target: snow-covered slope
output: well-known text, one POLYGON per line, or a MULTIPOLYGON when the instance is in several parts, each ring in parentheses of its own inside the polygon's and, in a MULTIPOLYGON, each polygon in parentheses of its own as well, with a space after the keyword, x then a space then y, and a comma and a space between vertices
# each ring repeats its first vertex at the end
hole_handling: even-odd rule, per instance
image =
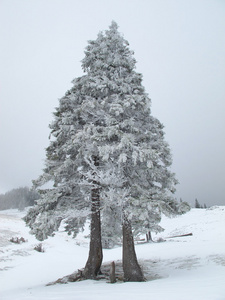
MULTIPOLYGON (((161 224, 165 229, 163 233, 152 236, 155 241, 162 237, 166 242, 143 244, 137 244, 136 249, 139 261, 143 268, 147 281, 143 283, 122 283, 110 284, 105 281, 85 281, 60 285, 61 284, 46 287, 46 284, 68 274, 84 266, 88 253, 88 239, 81 235, 76 239, 67 236, 62 230, 56 234, 54 238, 50 238, 43 243, 45 253, 40 253, 34 250, 34 246, 39 243, 34 237, 29 234, 29 230, 21 219, 24 213, 20 213, 16 210, 0 211, 0 300, 7 300, 66 300, 75 300, 128 299, 181 300, 225 300, 225 207, 220 206, 209 209, 193 209, 185 215, 170 219, 163 217, 161 224), (16 236, 25 238, 28 242, 19 244, 10 243, 9 239, 16 236), (193 236, 170 238, 168 237, 191 233, 193 236)), ((104 262, 121 260, 121 247, 108 250, 104 250, 104 262)))

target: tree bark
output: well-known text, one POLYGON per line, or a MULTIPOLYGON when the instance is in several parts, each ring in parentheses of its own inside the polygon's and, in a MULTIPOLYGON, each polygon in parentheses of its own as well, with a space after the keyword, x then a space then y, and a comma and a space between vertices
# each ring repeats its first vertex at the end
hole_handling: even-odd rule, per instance
MULTIPOLYGON (((100 208, 100 194, 99 189, 100 188, 96 187, 92 189, 91 194, 92 205, 91 210, 91 225, 89 253, 88 259, 85 266, 83 273, 84 277, 87 279, 95 279, 98 274, 99 273, 102 262, 103 256, 102 250, 101 233, 101 229, 100 208)), ((98 161, 96 157, 95 158, 95 165, 98 165, 98 161)), ((92 183, 96 184, 98 183, 94 182, 92 183)))
POLYGON ((130 281, 137 282, 144 281, 144 276, 140 266, 139 265, 137 259, 135 250, 133 237, 131 224, 129 220, 125 217, 124 216, 123 227, 123 256, 122 260, 123 260, 124 281, 130 281))

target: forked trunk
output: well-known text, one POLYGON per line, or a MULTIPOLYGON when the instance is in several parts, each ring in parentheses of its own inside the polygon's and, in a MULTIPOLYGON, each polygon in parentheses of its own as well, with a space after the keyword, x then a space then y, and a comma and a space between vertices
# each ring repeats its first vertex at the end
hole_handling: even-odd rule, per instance
POLYGON ((123 227, 123 256, 122 260, 123 260, 124 281, 130 281, 137 282, 144 281, 144 277, 141 268, 138 263, 135 250, 133 237, 131 224, 129 220, 125 217, 124 216, 123 227))
MULTIPOLYGON (((102 262, 103 256, 102 250, 101 233, 101 229, 100 208, 100 194, 99 189, 100 188, 96 187, 92 189, 91 194, 92 205, 91 210, 91 225, 89 253, 88 259, 85 266, 83 273, 84 277, 87 279, 95 279, 98 274, 99 273, 102 262)), ((96 157, 95 158, 95 165, 98 165, 98 161, 96 157)), ((96 184, 96 181, 92 183, 96 184)))

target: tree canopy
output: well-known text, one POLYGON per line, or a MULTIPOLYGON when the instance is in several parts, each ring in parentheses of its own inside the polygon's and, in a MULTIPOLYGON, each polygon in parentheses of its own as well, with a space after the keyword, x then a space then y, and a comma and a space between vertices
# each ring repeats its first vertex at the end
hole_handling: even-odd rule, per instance
POLYGON ((172 162, 169 146, 164 139, 163 125, 155 118, 151 114, 150 108, 151 102, 142 84, 142 75, 134 70, 136 62, 130 49, 129 44, 118 31, 117 23, 113 22, 107 31, 99 33, 96 40, 88 42, 82 64, 85 75, 73 80, 73 87, 61 98, 54 114, 54 119, 50 126, 52 139, 49 146, 46 150, 46 165, 44 172, 33 184, 40 186, 49 181, 53 181, 54 187, 43 191, 42 198, 29 214, 28 222, 39 239, 44 239, 55 231, 63 219, 67 224, 66 229, 71 232, 77 233, 79 227, 83 226, 86 218, 90 213, 90 189, 96 184, 101 186, 101 207, 104 213, 103 218, 110 221, 109 209, 119 218, 122 211, 132 220, 132 224, 138 228, 158 230, 157 224, 160 220, 160 210, 171 212, 173 199, 169 193, 175 191, 174 187, 177 182, 174 175, 169 169, 172 162), (98 167, 93 163, 96 155, 100 161, 98 167))
MULTIPOLYGON (((143 275, 137 263, 135 251, 133 246, 132 229, 137 233, 145 233, 150 230, 160 231, 161 212, 168 214, 176 213, 176 202, 173 197, 177 181, 174 174, 170 169, 172 160, 169 146, 164 137, 163 125, 159 120, 151 115, 151 101, 142 84, 142 75, 135 70, 136 61, 128 43, 118 31, 118 25, 113 21, 108 30, 99 33, 96 40, 89 41, 82 64, 84 75, 74 79, 72 88, 59 100, 59 104, 54 113, 54 119, 50 126, 51 132, 51 138, 49 146, 46 150, 46 162, 43 174, 34 182, 34 186, 39 187, 50 181, 54 187, 40 190, 42 197, 24 218, 38 239, 42 240, 53 234, 63 221, 68 232, 76 235, 86 222, 87 218, 91 217, 91 237, 89 258, 85 270, 95 263, 94 269, 86 276, 90 278, 96 275, 100 267, 102 258, 101 243, 101 235, 106 240, 119 234, 123 225, 123 241, 125 257, 130 257, 133 261, 138 275, 132 278, 134 271, 127 272, 125 276, 128 280, 143 281, 143 275), (93 257, 99 257, 93 264, 93 257), (99 244, 94 244, 97 239, 99 244), (101 234, 101 222, 103 225, 101 234)), ((124 265, 127 270, 129 264, 124 260, 124 265)))

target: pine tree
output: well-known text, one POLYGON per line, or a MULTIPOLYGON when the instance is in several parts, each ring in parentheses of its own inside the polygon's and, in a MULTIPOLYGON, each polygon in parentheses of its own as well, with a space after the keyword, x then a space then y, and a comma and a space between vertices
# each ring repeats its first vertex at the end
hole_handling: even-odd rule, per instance
POLYGON ((39 240, 43 240, 52 235, 57 231, 63 219, 67 224, 66 228, 68 232, 76 234, 84 224, 90 212, 90 207, 88 201, 85 201, 84 197, 81 192, 78 183, 81 177, 78 171, 80 165, 80 161, 77 157, 79 152, 78 145, 72 145, 71 142, 74 132, 79 131, 83 124, 79 117, 79 92, 72 88, 59 102, 59 106, 54 114, 54 120, 50 125, 52 139, 49 146, 46 150, 46 166, 43 173, 38 179, 33 182, 35 188, 44 186, 49 182, 53 184, 53 187, 49 189, 38 189, 41 195, 41 199, 37 203, 29 212, 25 219, 26 223, 31 227, 33 233, 39 240), (73 90, 73 95, 71 94, 73 90))
POLYGON ((41 186, 49 181, 53 181, 54 185, 52 189, 40 190, 42 194, 42 198, 35 207, 31 209, 25 219, 26 223, 31 227, 32 231, 38 239, 42 240, 53 234, 59 227, 63 219, 66 224, 66 230, 75 236, 84 225, 88 216, 91 218, 91 226, 90 249, 89 255, 86 266, 83 273, 86 278, 95 278, 99 271, 102 261, 101 229, 100 220, 100 209, 99 184, 95 179, 96 170, 99 166, 99 160, 92 139, 92 130, 96 125, 96 116, 90 114, 91 98, 87 93, 83 95, 83 90, 84 86, 89 87, 88 77, 84 76, 73 81, 74 85, 60 101, 59 106, 56 110, 55 114, 55 119, 50 126, 53 139, 46 151, 46 167, 43 174, 34 183, 35 186, 41 186))
POLYGON ((105 33, 100 32, 96 40, 89 41, 82 64, 85 75, 73 80, 73 86, 60 101, 55 113, 55 119, 50 127, 53 139, 46 151, 46 167, 43 174, 34 184, 41 185, 48 181, 53 181, 55 187, 43 191, 43 197, 27 216, 26 221, 39 239, 43 239, 52 234, 57 230, 62 220, 66 222, 66 230, 75 234, 84 224, 87 217, 91 216, 91 227, 90 250, 84 273, 86 278, 95 278, 100 269, 102 258, 101 233, 101 220, 111 231, 103 229, 103 236, 118 234, 120 228, 119 223, 123 228, 123 256, 124 276, 126 281, 143 281, 144 277, 141 269, 138 264, 133 241, 133 232, 145 232, 151 230, 157 231, 162 230, 159 225, 161 212, 170 214, 175 212, 172 194, 175 190, 174 186, 177 182, 174 175, 169 168, 172 162, 169 146, 164 139, 163 125, 151 115, 150 106, 151 102, 142 85, 142 75, 135 71, 136 62, 127 42, 118 31, 117 23, 113 22, 105 33))
POLYGON ((195 208, 201 208, 201 206, 198 200, 197 199, 196 197, 195 202, 195 208))

